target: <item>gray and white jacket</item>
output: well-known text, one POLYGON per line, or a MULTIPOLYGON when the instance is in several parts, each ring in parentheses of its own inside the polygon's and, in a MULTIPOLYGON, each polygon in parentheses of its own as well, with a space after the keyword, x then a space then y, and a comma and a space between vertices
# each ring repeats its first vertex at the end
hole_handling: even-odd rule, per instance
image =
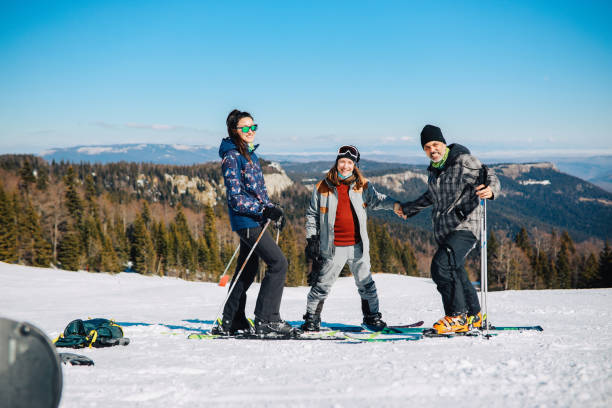
MULTIPOLYGON (((334 229, 338 199, 337 188, 325 179, 315 185, 309 207, 306 213, 306 238, 319 235, 320 239, 320 251, 322 256, 328 259, 333 257, 335 251, 334 240, 334 229)), ((376 191, 371 183, 367 182, 359 190, 354 182, 349 187, 349 198, 357 216, 364 257, 369 255, 369 242, 367 232, 367 215, 366 208, 375 209, 386 209, 393 210, 394 203, 398 201, 376 191)))
MULTIPOLYGON (((482 163, 464 146, 457 144, 448 145, 450 152, 442 169, 437 169, 430 165, 428 169, 428 191, 415 200, 401 204, 404 214, 410 217, 415 215, 423 209, 433 205, 432 214, 432 220, 435 238, 438 244, 442 244, 447 236, 452 232, 458 230, 467 230, 472 232, 476 238, 480 240, 480 221, 482 209, 478 204, 479 199, 475 192, 475 188, 479 183, 479 179, 482 163)), ((493 193, 492 199, 499 195, 500 189, 499 180, 492 170, 488 170, 487 183, 493 193)))

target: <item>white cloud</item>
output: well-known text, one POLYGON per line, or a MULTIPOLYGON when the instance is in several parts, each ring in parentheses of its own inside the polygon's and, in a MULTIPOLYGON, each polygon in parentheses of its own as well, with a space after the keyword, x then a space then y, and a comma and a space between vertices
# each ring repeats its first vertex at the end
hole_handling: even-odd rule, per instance
POLYGON ((125 126, 129 128, 142 129, 163 130, 172 130, 176 129, 176 127, 171 125, 161 124, 150 124, 130 123, 126 123, 125 126))

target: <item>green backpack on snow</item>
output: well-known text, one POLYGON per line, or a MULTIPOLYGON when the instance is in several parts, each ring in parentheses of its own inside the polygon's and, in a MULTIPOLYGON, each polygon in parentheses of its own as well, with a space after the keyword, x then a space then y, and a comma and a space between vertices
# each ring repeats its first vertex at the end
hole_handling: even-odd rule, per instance
POLYGON ((69 323, 62 334, 61 334, 54 341, 56 347, 84 348, 85 347, 108 347, 116 345, 125 345, 129 344, 129 339, 124 337, 122 328, 111 320, 100 318, 86 320, 76 319, 69 323))

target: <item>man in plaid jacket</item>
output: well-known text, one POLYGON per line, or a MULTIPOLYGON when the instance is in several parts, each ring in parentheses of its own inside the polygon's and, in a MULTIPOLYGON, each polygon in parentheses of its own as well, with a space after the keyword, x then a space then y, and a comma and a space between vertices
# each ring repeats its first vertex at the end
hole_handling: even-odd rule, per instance
POLYGON ((421 143, 426 155, 432 160, 428 169, 428 190, 416 200, 401 204, 404 217, 412 217, 426 207, 433 206, 432 217, 435 238, 438 246, 431 263, 431 275, 442 297, 445 315, 432 326, 438 333, 461 332, 467 331, 472 327, 481 327, 482 321, 480 306, 476 292, 468 278, 464 265, 467 256, 480 238, 480 221, 482 208, 478 205, 481 199, 494 199, 500 192, 499 179, 463 146, 458 144, 447 145, 440 128, 432 125, 426 125, 421 132, 421 143))

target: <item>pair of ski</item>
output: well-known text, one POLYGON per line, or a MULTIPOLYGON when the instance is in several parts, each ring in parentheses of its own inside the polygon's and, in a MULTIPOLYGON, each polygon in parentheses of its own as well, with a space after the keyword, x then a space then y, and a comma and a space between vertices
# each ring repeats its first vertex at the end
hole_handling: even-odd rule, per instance
POLYGON ((420 326, 404 327, 389 326, 381 331, 375 331, 356 333, 345 333, 346 337, 364 341, 387 341, 410 340, 418 340, 424 338, 442 338, 465 337, 483 337, 487 338, 498 335, 501 332, 508 332, 513 331, 517 332, 530 331, 543 331, 542 327, 538 325, 534 326, 489 326, 488 334, 484 329, 478 328, 472 329, 464 332, 438 333, 435 329, 421 327, 422 321, 420 326))
MULTIPOLYGON (((248 339, 271 340, 350 340, 370 342, 391 341, 406 341, 419 340, 425 337, 461 337, 468 336, 472 337, 487 336, 482 329, 474 329, 467 332, 440 334, 429 328, 422 327, 424 322, 420 321, 411 324, 395 326, 389 326, 380 331, 376 331, 364 326, 340 325, 329 325, 316 332, 300 332, 290 336, 278 336, 270 335, 262 336, 244 333, 231 336, 216 335, 209 332, 203 333, 194 333, 189 335, 188 339, 248 339)), ((489 326, 489 335, 496 335, 500 332, 507 331, 543 331, 542 326, 489 326)))
MULTIPOLYGON (((393 336, 395 340, 417 340, 423 336, 419 333, 402 332, 401 330, 416 328, 420 328, 424 322, 419 320, 419 322, 403 325, 386 327, 382 332, 374 332, 365 327, 349 325, 330 325, 323 327, 321 331, 311 332, 302 332, 298 330, 291 335, 276 335, 272 334, 264 335, 260 335, 249 333, 239 333, 231 336, 214 334, 209 331, 202 333, 193 333, 188 335, 188 339, 243 339, 268 340, 361 340, 360 335, 365 333, 369 334, 376 333, 383 333, 387 336, 393 336)), ((388 341, 390 338, 385 337, 388 341)))

